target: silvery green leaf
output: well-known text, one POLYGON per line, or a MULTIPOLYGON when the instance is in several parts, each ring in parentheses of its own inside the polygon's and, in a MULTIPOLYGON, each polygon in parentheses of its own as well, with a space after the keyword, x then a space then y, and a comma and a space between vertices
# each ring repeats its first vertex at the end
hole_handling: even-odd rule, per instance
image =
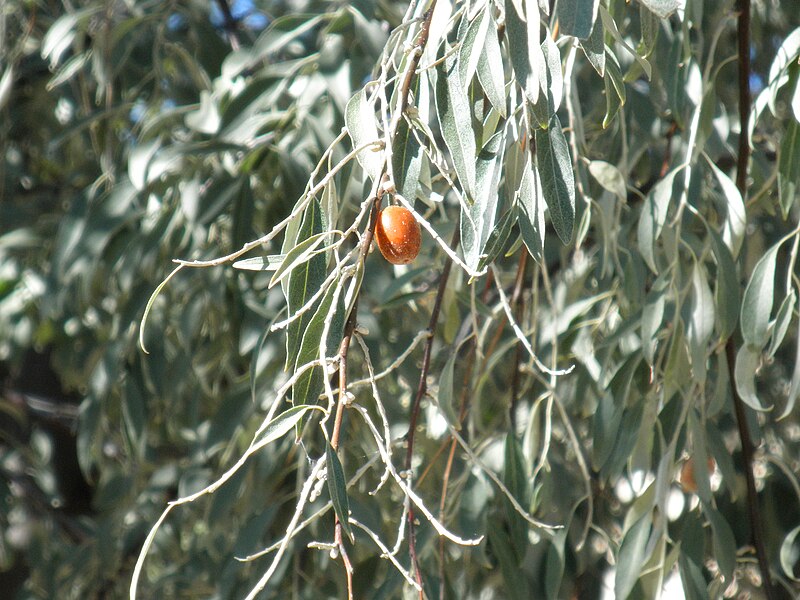
POLYGON ((550 219, 562 243, 567 244, 571 240, 575 214, 575 188, 573 166, 567 142, 563 134, 559 118, 554 114, 547 130, 536 130, 536 153, 537 165, 541 181, 544 197, 549 209, 550 219))

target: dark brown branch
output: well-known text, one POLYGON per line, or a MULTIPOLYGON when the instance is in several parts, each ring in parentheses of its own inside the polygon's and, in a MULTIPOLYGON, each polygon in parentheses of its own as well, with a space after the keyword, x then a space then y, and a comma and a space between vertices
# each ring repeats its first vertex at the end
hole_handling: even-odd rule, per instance
MULTIPOLYGON (((743 469, 746 481, 748 512, 752 539, 761 572, 766 600, 775 600, 776 593, 772 583, 753 471, 754 444, 748 426, 745 406, 736 388, 734 370, 736 351, 734 340, 731 336, 727 341, 725 347, 734 406, 742 450, 743 469)), ((743 200, 746 201, 748 169, 750 154, 749 130, 751 97, 749 84, 750 72, 750 0, 740 0, 737 27, 739 67, 738 71, 740 132, 738 149, 736 183, 743 200)))
POLYGON ((216 0, 217 5, 218 5, 223 16, 223 27, 230 41, 231 47, 234 51, 238 50, 240 46, 237 34, 238 25, 232 14, 229 4, 227 0, 216 0))

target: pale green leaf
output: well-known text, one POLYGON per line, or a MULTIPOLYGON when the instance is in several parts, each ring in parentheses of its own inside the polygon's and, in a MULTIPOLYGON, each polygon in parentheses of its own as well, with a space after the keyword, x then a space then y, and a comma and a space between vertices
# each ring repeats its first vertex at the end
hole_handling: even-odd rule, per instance
POLYGON ((768 250, 756 265, 743 295, 740 318, 742 335, 746 343, 760 349, 766 345, 769 335, 769 324, 774 298, 774 285, 776 262, 777 255, 781 241, 768 250))
MULTIPOLYGON (((456 55, 450 54, 438 71, 435 99, 437 112, 443 137, 450 152, 454 167, 462 186, 468 197, 473 201, 476 196, 476 176, 475 169, 476 149, 474 133, 472 127, 472 116, 467 96, 458 76, 456 55)), ((449 52, 449 47, 445 45, 445 53, 449 52)))
POLYGON ((591 33, 598 10, 599 0, 559 0, 557 7, 557 12, 562 34, 569 35, 582 39, 588 38, 591 33))
POLYGON ((349 501, 346 486, 347 484, 342 466, 337 454, 330 444, 326 444, 326 451, 327 477, 328 488, 334 510, 343 530, 353 544, 355 541, 349 519, 350 515, 349 501))
MULTIPOLYGON (((362 87, 348 102, 345 112, 345 124, 355 149, 371 142, 380 140, 374 111, 367 101, 366 92, 362 87)), ((373 148, 367 148, 357 153, 357 158, 362 167, 373 181, 379 176, 383 161, 383 154, 373 148)))
POLYGON ((505 78, 503 61, 497 33, 496 24, 490 10, 486 10, 490 23, 486 34, 485 43, 481 50, 477 67, 478 79, 491 104, 504 119, 507 113, 506 106, 505 78))
POLYGON ((742 400, 749 406, 755 410, 761 411, 766 410, 758 397, 756 389, 755 376, 760 363, 760 351, 754 350, 751 346, 743 345, 739 350, 736 357, 734 375, 737 389, 742 400))
POLYGON ((572 236, 575 214, 575 188, 573 167, 568 145, 561 128, 561 124, 558 117, 554 115, 547 130, 536 130, 536 152, 537 164, 542 186, 544 197, 549 209, 550 219, 559 237, 564 244, 568 244, 572 236))
POLYGON ((594 160, 589 163, 589 172, 600 184, 603 188, 616 196, 620 201, 625 202, 627 195, 627 189, 625 179, 620 171, 616 166, 601 160, 594 160))
POLYGON ((621 544, 618 556, 614 590, 617 599, 624 600, 628 597, 641 574, 642 567, 646 561, 648 556, 646 550, 651 528, 651 517, 647 515, 637 521, 626 533, 621 544))

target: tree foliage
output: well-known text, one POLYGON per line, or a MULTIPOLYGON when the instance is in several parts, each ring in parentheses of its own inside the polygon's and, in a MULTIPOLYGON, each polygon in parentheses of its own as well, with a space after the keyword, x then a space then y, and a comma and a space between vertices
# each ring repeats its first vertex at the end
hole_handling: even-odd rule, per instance
POLYGON ((796 401, 800 388, 796 261, 800 240, 800 22, 787 3, 678 0, 273 1, 153 2, 8 2, 0 10, 0 360, 7 380, 0 402, 0 569, 19 597, 319 597, 537 598, 652 597, 680 588, 688 599, 748 592, 790 597, 799 594, 800 452, 796 401), (378 209, 390 202, 408 207, 423 228, 422 251, 414 263, 396 268, 370 249, 378 209), (35 366, 42 357, 58 379, 49 388, 35 366))

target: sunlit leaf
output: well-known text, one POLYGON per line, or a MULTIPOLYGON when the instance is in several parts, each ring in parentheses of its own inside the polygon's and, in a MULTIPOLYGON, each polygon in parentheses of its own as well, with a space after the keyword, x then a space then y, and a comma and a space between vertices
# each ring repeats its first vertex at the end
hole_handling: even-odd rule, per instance
MULTIPOLYGON (((476 197, 475 182, 476 178, 475 165, 476 149, 470 108, 465 91, 462 87, 458 76, 456 54, 446 58, 443 66, 438 72, 436 87, 436 107, 444 139, 452 158, 456 173, 463 188, 471 200, 476 197)), ((449 52, 446 46, 445 53, 449 52)))
POLYGON ((561 0, 558 4, 557 14, 563 35, 570 35, 582 39, 588 38, 592 30, 597 14, 597 9, 599 4, 599 0, 561 0))
POLYGON ((573 167, 570 152, 559 121, 558 117, 554 115, 547 130, 536 130, 536 154, 538 170, 541 180, 544 197, 549 209, 550 219, 562 243, 568 244, 572 236, 575 213, 575 188, 573 167))

